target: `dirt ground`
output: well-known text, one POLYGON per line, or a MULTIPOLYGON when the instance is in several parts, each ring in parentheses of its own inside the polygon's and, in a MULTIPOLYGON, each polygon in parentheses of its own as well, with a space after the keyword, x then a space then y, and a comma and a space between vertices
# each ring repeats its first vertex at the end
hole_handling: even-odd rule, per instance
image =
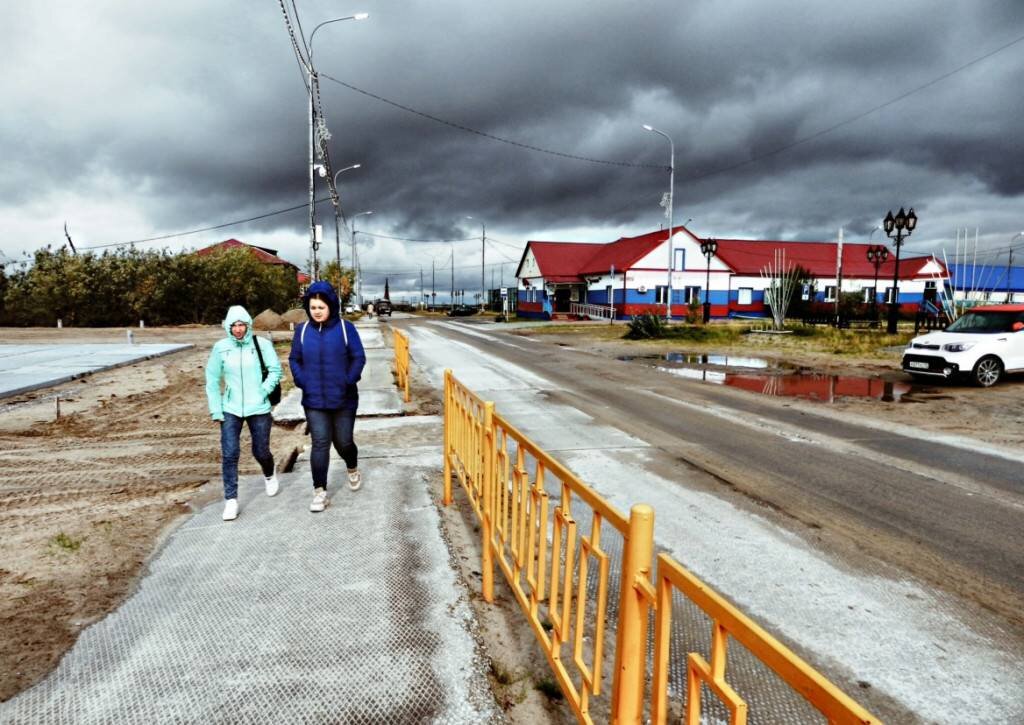
MULTIPOLYGON (((136 342, 187 342, 197 346, 192 350, 88 376, 84 379, 0 401, 0 649, 0 701, 8 699, 50 671, 85 626, 105 615, 130 592, 169 526, 195 506, 220 496, 218 429, 209 420, 203 388, 203 369, 210 347, 223 333, 219 326, 134 330, 136 342), (58 421, 53 393, 62 392, 58 421)), ((985 391, 964 385, 916 386, 897 402, 845 399, 828 404, 787 400, 779 404, 825 407, 837 415, 870 418, 948 434, 972 437, 990 444, 1019 449, 1024 440, 1024 376, 1018 376, 985 391)), ((899 368, 899 353, 856 358, 812 350, 794 341, 755 337, 728 348, 658 342, 626 342, 594 328, 542 334, 545 341, 610 357, 678 352, 711 352, 767 358, 799 370, 909 382, 899 368)), ((2 329, 0 342, 123 342, 124 330, 2 329)), ((278 461, 286 459, 303 440, 300 432, 275 427, 271 443, 278 461)), ((510 701, 523 699, 518 672, 527 665, 509 657, 508 671, 494 673, 497 684, 506 684, 510 701)), ((240 474, 256 474, 258 465, 243 454, 240 474)))
MULTIPOLYGON (((130 592, 168 525, 189 512, 191 506, 220 496, 219 433, 209 417, 203 386, 204 368, 211 345, 225 333, 218 327, 134 330, 137 343, 184 342, 196 345, 191 350, 88 376, 84 379, 0 401, 0 646, 0 701, 6 700, 51 670, 84 627, 103 616, 130 592), (62 391, 58 421, 53 393, 62 391)), ((26 330, 0 329, 0 342, 124 342, 124 330, 26 330)), ((279 462, 302 440, 297 431, 275 428, 271 445, 279 462)), ((243 454, 239 473, 256 474, 259 465, 243 454)), ((247 432, 243 434, 243 452, 248 448, 247 432)))

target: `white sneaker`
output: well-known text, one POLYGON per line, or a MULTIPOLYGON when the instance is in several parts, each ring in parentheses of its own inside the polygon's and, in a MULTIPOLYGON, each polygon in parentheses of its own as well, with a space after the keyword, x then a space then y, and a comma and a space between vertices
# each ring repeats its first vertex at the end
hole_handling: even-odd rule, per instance
POLYGON ((326 489, 320 488, 316 488, 314 498, 310 505, 310 512, 322 512, 329 503, 329 499, 327 495, 326 489))
POLYGON ((274 472, 271 477, 265 479, 266 494, 271 497, 276 495, 279 491, 279 482, 276 476, 276 472, 274 472))
POLYGON ((349 469, 347 474, 349 489, 356 492, 361 486, 361 475, 359 469, 349 469))
POLYGON ((236 519, 238 515, 238 503, 236 498, 235 498, 225 500, 225 505, 222 517, 224 521, 228 521, 236 519))

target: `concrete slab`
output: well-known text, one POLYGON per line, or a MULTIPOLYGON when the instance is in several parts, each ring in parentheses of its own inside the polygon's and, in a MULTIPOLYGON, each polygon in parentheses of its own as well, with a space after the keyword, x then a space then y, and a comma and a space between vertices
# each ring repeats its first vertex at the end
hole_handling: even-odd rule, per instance
POLYGON ((474 622, 467 596, 453 569, 427 482, 439 473, 441 429, 439 417, 388 419, 388 426, 357 425, 360 444, 371 456, 362 455, 363 489, 353 494, 343 482, 344 466, 333 464, 330 479, 331 505, 319 515, 307 511, 312 494, 306 458, 301 456, 293 474, 283 475, 280 495, 266 498, 260 477, 243 478, 240 494, 241 514, 235 522, 222 522, 220 501, 206 507, 172 534, 133 596, 111 615, 85 630, 56 670, 36 686, 0 705, 0 721, 7 723, 113 722, 123 723, 210 722, 480 723, 501 721, 472 632, 474 622), (419 443, 408 448, 396 443, 407 438, 419 443))
POLYGON ((193 347, 189 344, 42 344, 20 345, 0 344, 0 398, 11 396, 75 379, 93 373, 168 354, 193 347))

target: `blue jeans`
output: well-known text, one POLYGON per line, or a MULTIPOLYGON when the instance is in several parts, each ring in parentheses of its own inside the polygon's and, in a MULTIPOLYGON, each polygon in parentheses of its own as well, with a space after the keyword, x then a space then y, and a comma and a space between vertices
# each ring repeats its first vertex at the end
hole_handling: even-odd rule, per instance
POLYGON ((274 472, 274 461, 269 445, 272 417, 270 413, 241 417, 225 412, 221 429, 222 473, 225 499, 237 498, 238 466, 240 455, 240 438, 243 422, 248 424, 252 442, 252 454, 260 464, 264 477, 270 477, 274 472))
POLYGON ((358 450, 353 440, 353 433, 356 411, 352 410, 330 410, 307 408, 305 410, 309 431, 312 439, 311 462, 313 484, 314 488, 326 488, 330 456, 330 448, 332 443, 339 454, 344 460, 349 469, 357 468, 358 450))

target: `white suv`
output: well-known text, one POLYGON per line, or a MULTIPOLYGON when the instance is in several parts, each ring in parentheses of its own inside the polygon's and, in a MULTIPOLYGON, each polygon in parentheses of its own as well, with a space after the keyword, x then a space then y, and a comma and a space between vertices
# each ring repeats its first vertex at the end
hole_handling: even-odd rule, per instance
POLYGON ((902 362, 903 370, 916 378, 935 376, 946 378, 964 375, 977 385, 987 387, 998 383, 1004 372, 1024 370, 1024 303, 976 307, 968 311, 942 332, 934 332, 912 339, 905 350, 902 362))

